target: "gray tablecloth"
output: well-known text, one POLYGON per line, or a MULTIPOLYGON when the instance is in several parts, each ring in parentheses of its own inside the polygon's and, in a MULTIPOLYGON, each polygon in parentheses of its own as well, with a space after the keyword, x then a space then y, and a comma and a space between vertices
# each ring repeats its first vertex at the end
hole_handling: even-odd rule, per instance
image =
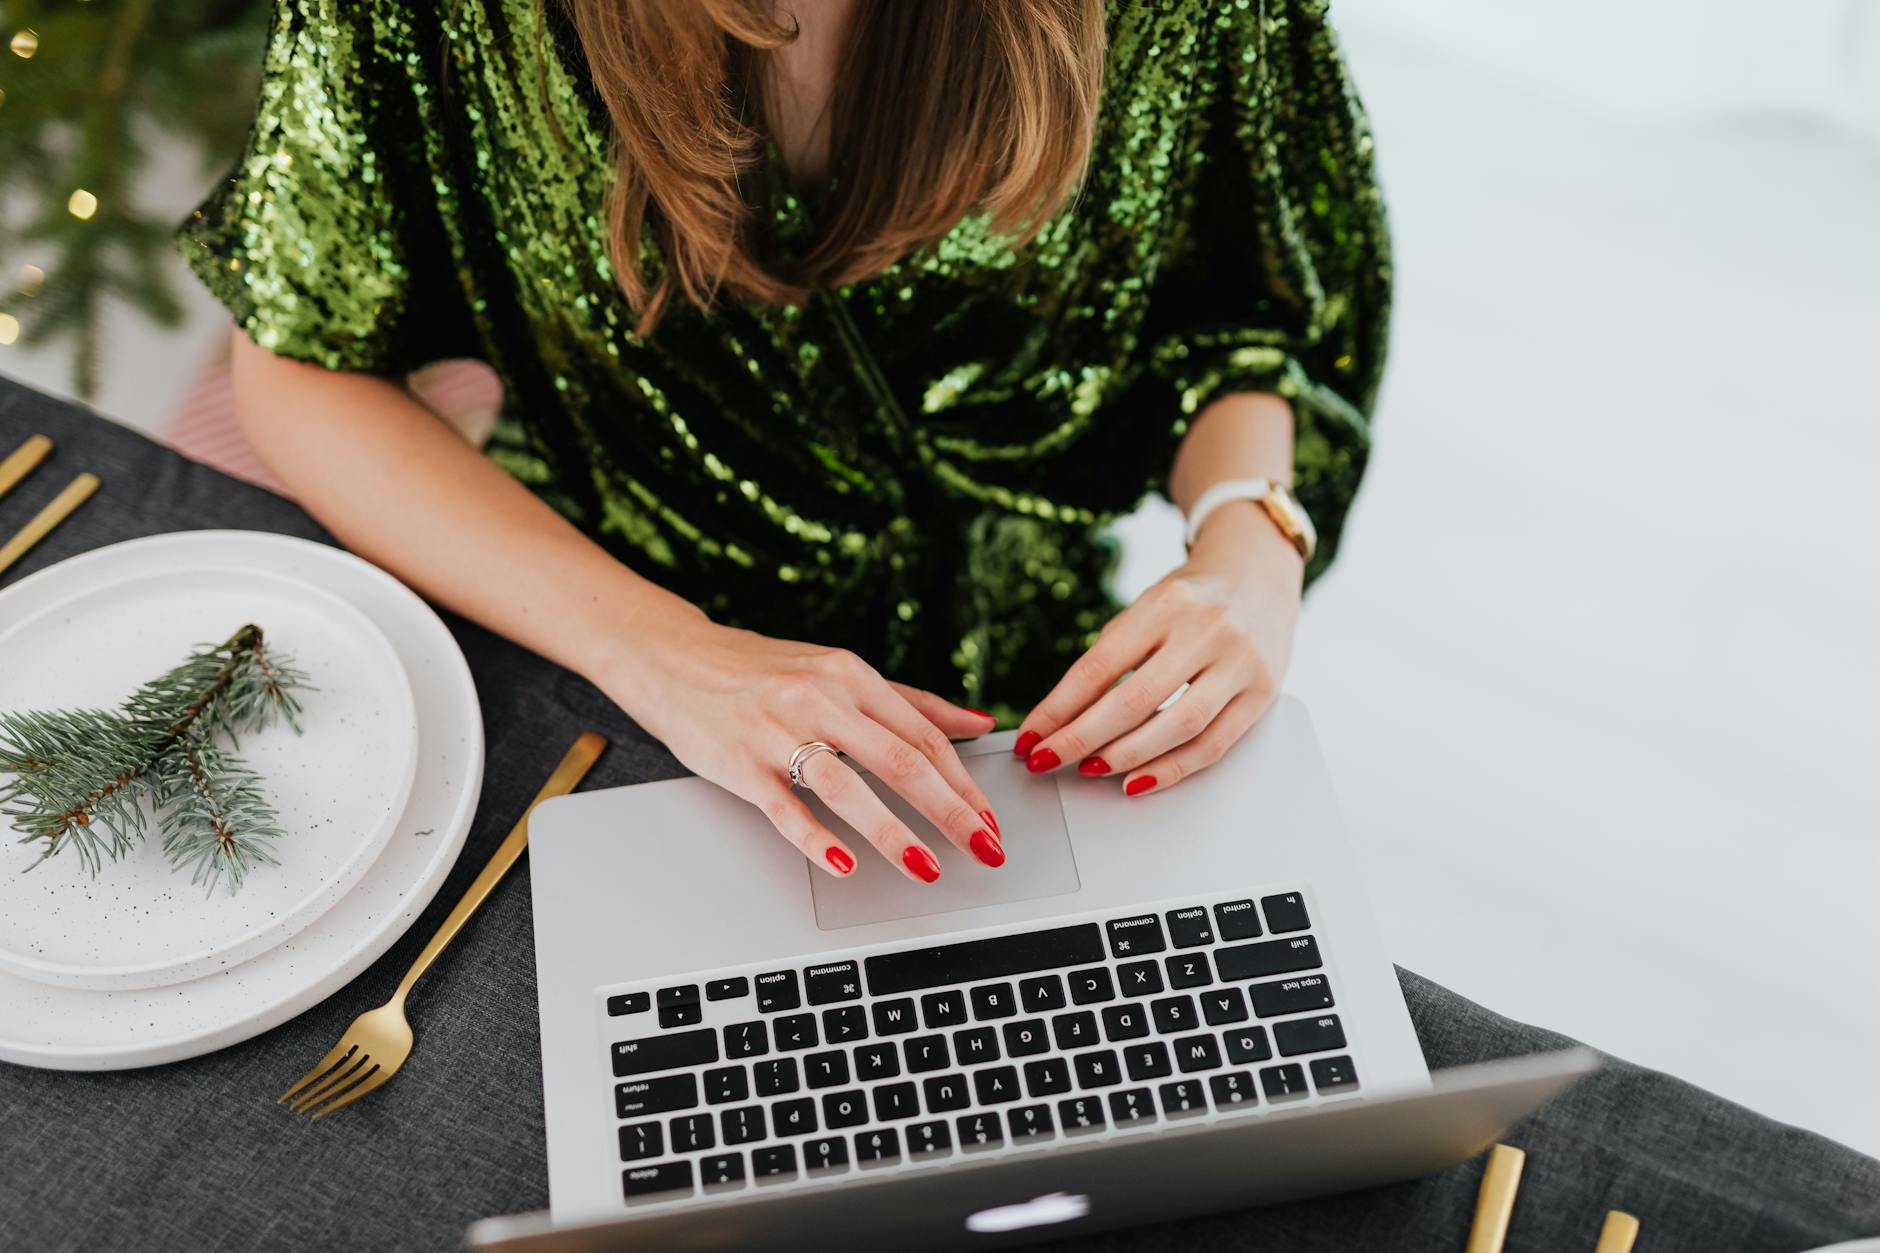
MULTIPOLYGON (((141 1071, 79 1075, 0 1065, 0 1250, 451 1249, 474 1217, 542 1208, 547 1200, 527 861, 491 898, 412 1001, 417 1050, 401 1074, 377 1094, 316 1125, 293 1119, 273 1101, 366 1008, 381 1002, 579 729, 595 728, 613 741, 586 786, 610 786, 678 775, 677 763, 585 682, 470 624, 450 620, 478 681, 489 761, 477 819, 458 865, 426 916, 384 958, 327 1002, 253 1041, 189 1061, 141 1071)), ((1880 1232, 1880 1164, 1814 1135, 1775 1123, 1674 1079, 1617 1060, 1508 1137, 1530 1154, 1507 1248, 1511 1250, 1590 1250, 1606 1209, 1623 1208, 1643 1220, 1640 1250, 1783 1251, 1880 1232)), ((226 526, 328 538, 297 505, 188 461, 132 432, 0 378, 0 455, 37 430, 57 441, 57 457, 0 505, 0 534, 9 534, 79 468, 101 475, 104 490, 7 578, 126 537, 226 526)), ((1411 1184, 1114 1234, 1052 1247, 1085 1250, 1460 1250, 1480 1180, 1480 1161, 1411 1184)), ((1561 1046, 1564 1038, 1501 1018, 1407 971, 1401 979, 1428 1061, 1435 1069, 1561 1046)), ((1771 1059, 1801 1083, 1833 1081, 1810 1071, 1804 1040, 1792 1056, 1771 1059)))

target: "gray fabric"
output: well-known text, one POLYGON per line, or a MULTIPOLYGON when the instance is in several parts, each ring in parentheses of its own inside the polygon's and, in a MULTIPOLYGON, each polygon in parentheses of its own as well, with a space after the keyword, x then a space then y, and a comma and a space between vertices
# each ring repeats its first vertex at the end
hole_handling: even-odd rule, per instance
MULTIPOLYGON (((674 776, 680 767, 590 686, 476 627, 451 620, 477 679, 486 721, 488 764, 478 817, 460 862, 428 913, 382 960, 327 1002, 262 1037, 199 1059, 132 1073, 70 1074, 0 1066, 0 1250, 453 1249, 472 1218, 544 1207, 546 1191, 527 862, 498 890, 413 999, 417 1048, 402 1074, 372 1097, 317 1125, 296 1121, 273 1103, 362 1009, 381 1002, 579 729, 597 728, 614 742, 586 786, 608 786, 674 776)), ((1508 1137, 1530 1153, 1508 1250, 1590 1250, 1605 1210, 1623 1207, 1643 1220, 1641 1250, 1795 1251, 1880 1230, 1880 1162, 1753 1114, 1670 1077, 1617 1061, 1508 1137)), ((171 530, 232 526, 327 538, 294 504, 190 462, 129 431, 0 379, 0 455, 36 430, 52 436, 59 453, 0 506, 0 533, 9 533, 79 468, 100 474, 104 490, 6 579, 112 541, 171 530)), ((1053 1245, 1084 1250, 1460 1250, 1480 1177, 1479 1161, 1415 1183, 1053 1245)), ((1428 1061, 1435 1069, 1562 1046, 1564 1038, 1501 1018, 1407 971, 1401 978, 1428 1061)), ((1798 1083, 1830 1081, 1810 1072, 1805 1051, 1785 1060, 1798 1083)))

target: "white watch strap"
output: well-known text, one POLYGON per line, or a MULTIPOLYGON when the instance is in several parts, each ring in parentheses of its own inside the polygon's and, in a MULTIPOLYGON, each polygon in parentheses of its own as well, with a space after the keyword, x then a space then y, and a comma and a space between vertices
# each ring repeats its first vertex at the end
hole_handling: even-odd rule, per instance
POLYGON ((1263 478, 1227 480, 1213 484, 1202 493, 1186 516, 1185 543, 1191 548, 1204 522, 1215 509, 1230 502, 1243 500, 1258 503, 1275 490, 1274 481, 1263 478))

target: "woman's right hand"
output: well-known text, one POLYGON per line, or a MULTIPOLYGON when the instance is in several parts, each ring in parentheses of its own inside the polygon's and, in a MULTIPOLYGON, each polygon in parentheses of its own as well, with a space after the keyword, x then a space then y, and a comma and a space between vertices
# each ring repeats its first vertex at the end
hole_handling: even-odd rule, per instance
MULTIPOLYGON (((694 607, 678 601, 635 623, 615 658, 602 667, 594 682, 692 770, 759 808, 785 839, 826 872, 841 878, 855 869, 854 851, 822 825, 792 787, 787 770, 794 749, 810 741, 826 741, 886 783, 957 847, 988 867, 1005 862, 996 817, 949 741, 990 732, 994 718, 950 703, 929 692, 888 681, 854 653, 774 638, 713 623, 694 607)), ((847 763, 831 753, 815 753, 800 768, 806 785, 836 814, 909 878, 932 884, 941 873, 931 850, 894 814, 847 763)))

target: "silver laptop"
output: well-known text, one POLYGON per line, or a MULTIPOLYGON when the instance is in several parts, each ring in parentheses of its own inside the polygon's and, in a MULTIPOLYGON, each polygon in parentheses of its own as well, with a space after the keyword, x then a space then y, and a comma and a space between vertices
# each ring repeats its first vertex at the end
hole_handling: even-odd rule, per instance
MULTIPOLYGON (((696 778, 579 794, 543 804, 530 822, 551 1214, 487 1220, 470 1231, 471 1246, 490 1249, 825 1248, 836 1242, 942 1248, 986 1247, 1410 1178, 1466 1159, 1594 1063, 1581 1051, 1447 1073, 1433 1086, 1342 832, 1328 778, 1304 706, 1287 697, 1221 763, 1164 794, 1126 799, 1112 782, 1028 774, 1002 734, 960 748, 1000 818, 1007 864, 987 869, 933 836, 943 875, 934 886, 911 882, 870 852, 843 881, 815 872, 744 803, 696 778)), ((884 789, 884 800, 919 832, 925 821, 884 789)))

